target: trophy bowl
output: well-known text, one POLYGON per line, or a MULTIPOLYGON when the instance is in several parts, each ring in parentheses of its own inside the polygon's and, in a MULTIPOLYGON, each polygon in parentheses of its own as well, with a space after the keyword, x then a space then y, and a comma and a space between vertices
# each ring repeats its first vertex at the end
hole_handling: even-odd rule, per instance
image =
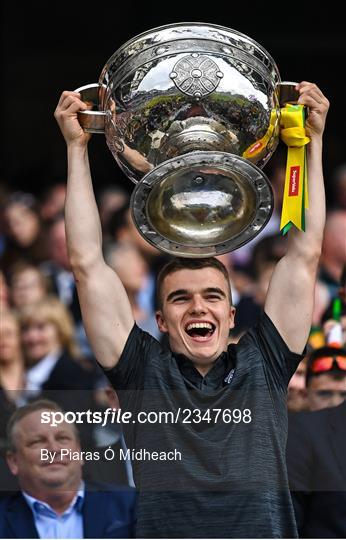
POLYGON ((185 257, 204 257, 222 254, 236 249, 254 238, 267 224, 273 210, 273 193, 269 182, 262 168, 274 152, 279 140, 280 106, 280 76, 275 62, 264 48, 240 32, 217 25, 193 22, 168 25, 153 29, 135 37, 118 49, 105 64, 97 83, 78 88, 82 99, 90 104, 90 110, 79 113, 79 120, 86 131, 105 134, 107 144, 116 161, 127 177, 136 184, 131 197, 132 215, 138 230, 148 242, 164 252, 185 257))

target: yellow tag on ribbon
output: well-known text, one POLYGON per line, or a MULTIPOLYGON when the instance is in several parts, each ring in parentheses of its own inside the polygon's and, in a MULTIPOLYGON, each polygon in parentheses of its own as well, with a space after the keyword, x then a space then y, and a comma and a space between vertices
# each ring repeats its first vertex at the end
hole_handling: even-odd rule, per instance
POLYGON ((294 224, 299 230, 305 231, 305 210, 308 206, 307 174, 306 161, 306 150, 305 145, 309 143, 310 139, 306 136, 305 129, 305 108, 301 105, 293 105, 287 104, 281 111, 281 124, 280 137, 288 147, 285 183, 280 228, 285 235, 294 224))

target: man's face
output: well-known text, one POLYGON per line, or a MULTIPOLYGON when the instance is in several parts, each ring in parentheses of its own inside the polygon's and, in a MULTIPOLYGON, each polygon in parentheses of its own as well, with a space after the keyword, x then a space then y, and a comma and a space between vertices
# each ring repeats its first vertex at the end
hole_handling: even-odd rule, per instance
POLYGON ((17 243, 22 247, 26 247, 30 246, 38 235, 40 226, 38 216, 30 209, 20 203, 14 203, 9 206, 5 212, 5 218, 9 231, 10 236, 14 238, 17 243))
POLYGON ((41 423, 41 414, 44 410, 40 410, 28 414, 17 423, 14 430, 15 451, 8 454, 7 459, 11 471, 18 479, 21 489, 37 497, 48 489, 57 491, 72 490, 78 487, 81 480, 82 462, 78 460, 70 460, 68 456, 60 460, 60 449, 65 448, 71 449, 72 452, 80 450, 79 442, 71 426, 65 422, 56 427, 41 423), (56 456, 53 462, 41 460, 41 449, 46 449, 52 452, 56 451, 56 456))
POLYGON ((330 374, 327 373, 312 377, 309 381, 308 391, 309 407, 312 411, 331 407, 335 407, 341 404, 346 398, 346 376, 340 379, 336 379, 330 374))
POLYGON ((228 283, 222 273, 214 268, 209 267, 200 269, 182 269, 168 275, 164 280, 161 293, 163 309, 157 312, 157 320, 160 331, 168 333, 171 350, 176 353, 182 354, 189 358, 203 374, 209 370, 213 362, 221 353, 227 349, 229 330, 234 327, 234 320, 235 308, 230 306, 228 283))
POLYGON ((287 403, 288 409, 291 411, 297 412, 308 408, 308 398, 306 388, 306 358, 304 358, 299 364, 296 371, 293 375, 289 382, 288 388, 287 403))

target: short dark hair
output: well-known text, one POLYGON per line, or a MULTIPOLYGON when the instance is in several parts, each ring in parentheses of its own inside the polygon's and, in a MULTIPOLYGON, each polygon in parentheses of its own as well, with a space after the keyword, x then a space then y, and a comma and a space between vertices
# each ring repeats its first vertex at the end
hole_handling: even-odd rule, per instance
POLYGON ((118 240, 119 233, 123 228, 127 228, 128 224, 127 217, 130 206, 129 200, 126 200, 121 207, 112 212, 109 222, 108 227, 108 232, 113 240, 116 241, 118 240))
POLYGON ((10 287, 13 286, 16 276, 28 270, 34 270, 39 276, 39 280, 41 285, 45 291, 48 291, 50 284, 47 276, 43 272, 40 267, 26 260, 17 260, 14 264, 10 266, 8 274, 10 287))
POLYGON ((167 276, 177 271, 186 269, 195 270, 206 268, 213 268, 219 271, 225 278, 228 285, 228 289, 230 304, 232 306, 232 297, 229 276, 228 272, 224 264, 214 257, 190 259, 191 258, 181 258, 177 257, 170 260, 160 271, 157 278, 156 295, 157 293, 156 304, 160 310, 162 307, 162 286, 164 281, 167 276))
POLYGON ((38 202, 36 198, 32 193, 20 191, 17 191, 9 195, 9 196, 5 202, 5 210, 12 205, 19 204, 39 215, 38 202))
POLYGON ((334 360, 330 370, 314 373, 312 370, 312 366, 315 360, 325 357, 329 357, 333 358, 337 356, 341 356, 346 357, 346 348, 339 348, 328 346, 324 346, 314 350, 309 354, 307 363, 306 376, 306 385, 307 387, 312 377, 317 377, 320 375, 327 374, 331 376, 336 379, 343 379, 346 375, 346 371, 340 369, 336 361, 334 360))

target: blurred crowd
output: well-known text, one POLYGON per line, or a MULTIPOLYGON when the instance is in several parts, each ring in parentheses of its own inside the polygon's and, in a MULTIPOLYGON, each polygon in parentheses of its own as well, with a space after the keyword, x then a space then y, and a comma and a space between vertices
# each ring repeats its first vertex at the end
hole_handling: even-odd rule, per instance
MULTIPOLYGON (((5 457, 8 446, 6 430, 9 419, 16 411, 38 400, 46 400, 67 411, 100 410, 117 406, 117 398, 94 358, 84 330, 74 278, 70 268, 65 236, 64 211, 66 184, 62 181, 51 185, 38 196, 28 192, 1 188, 0 249, 0 301, 1 317, 0 340, 0 490, 6 492, 19 488, 15 467, 9 469, 5 457)), ((293 417, 303 411, 316 411, 341 405, 346 397, 346 164, 337 168, 328 181, 327 220, 315 296, 313 322, 305 357, 291 380, 288 392, 288 414, 293 417)), ((155 276, 168 258, 146 242, 132 222, 128 192, 115 184, 101 188, 96 192, 103 233, 105 259, 118 274, 127 292, 137 324, 158 339, 165 340, 158 331, 155 318, 155 276)), ((273 186, 275 197, 275 208, 268 226, 251 242, 234 252, 220 256, 229 273, 236 313, 235 329, 231 332, 230 341, 237 341, 242 334, 257 321, 263 306, 271 275, 275 265, 285 252, 287 239, 279 233, 279 227, 285 170, 284 160, 276 159, 267 172, 273 186)), ((84 481, 101 481, 114 486, 132 487, 133 483, 130 463, 105 463, 84 466, 84 481)), ((83 449, 124 446, 121 426, 112 424, 103 428, 93 425, 81 425, 80 442, 83 449)))

